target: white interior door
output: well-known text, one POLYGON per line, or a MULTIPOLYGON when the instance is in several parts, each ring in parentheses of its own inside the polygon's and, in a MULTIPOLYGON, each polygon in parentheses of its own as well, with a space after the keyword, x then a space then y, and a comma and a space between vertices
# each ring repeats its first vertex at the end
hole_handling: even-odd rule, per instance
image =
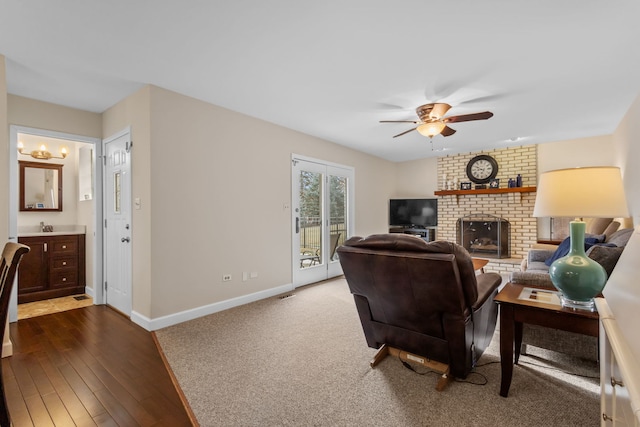
POLYGON ((130 317, 132 309, 131 235, 131 178, 130 133, 127 131, 104 142, 105 164, 104 183, 105 187, 104 216, 105 220, 104 229, 104 241, 105 301, 109 305, 130 317))
POLYGON ((352 168, 294 156, 292 160, 292 226, 293 280, 296 287, 316 282, 340 275, 342 271, 336 252, 337 247, 350 237, 353 226, 353 190, 354 172, 352 168))

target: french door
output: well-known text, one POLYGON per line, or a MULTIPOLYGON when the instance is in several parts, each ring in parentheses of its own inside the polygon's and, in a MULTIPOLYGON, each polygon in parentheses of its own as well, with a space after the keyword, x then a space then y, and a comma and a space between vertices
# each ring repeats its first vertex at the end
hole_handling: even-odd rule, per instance
POLYGON ((292 161, 292 211, 293 239, 292 243, 293 261, 293 281, 295 287, 316 282, 340 275, 342 271, 336 251, 337 247, 353 234, 353 204, 354 170, 350 167, 326 163, 318 160, 293 156, 292 161))

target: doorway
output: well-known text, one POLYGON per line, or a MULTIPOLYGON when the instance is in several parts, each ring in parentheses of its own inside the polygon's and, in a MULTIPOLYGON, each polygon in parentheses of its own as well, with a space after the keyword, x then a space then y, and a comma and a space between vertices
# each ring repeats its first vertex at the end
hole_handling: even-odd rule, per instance
POLYGON ((354 171, 352 167, 334 164, 315 159, 294 155, 292 159, 292 226, 293 282, 295 287, 321 281, 342 274, 342 270, 335 249, 351 236, 354 226, 353 219, 354 171))
MULTIPOLYGON (((52 225, 55 232, 56 226, 80 225, 85 227, 86 249, 86 292, 98 304, 102 296, 102 291, 99 285, 102 281, 102 236, 100 225, 102 221, 102 186, 101 175, 96 167, 96 159, 100 158, 102 150, 101 139, 15 125, 10 125, 9 178, 9 240, 15 242, 26 227, 33 227, 41 221, 52 225), (20 212, 18 204, 19 179, 18 174, 18 158, 32 159, 31 151, 38 148, 44 143, 52 154, 60 158, 51 160, 64 164, 63 173, 67 173, 62 182, 64 189, 64 200, 62 212, 20 212), (78 181, 81 152, 83 161, 88 163, 88 175, 85 179, 90 183, 83 185, 78 181), (18 151, 19 141, 24 147, 21 155, 18 151), (63 146, 67 151, 65 155, 59 153, 63 146)), ((9 308, 9 322, 18 321, 18 287, 14 285, 9 308)))

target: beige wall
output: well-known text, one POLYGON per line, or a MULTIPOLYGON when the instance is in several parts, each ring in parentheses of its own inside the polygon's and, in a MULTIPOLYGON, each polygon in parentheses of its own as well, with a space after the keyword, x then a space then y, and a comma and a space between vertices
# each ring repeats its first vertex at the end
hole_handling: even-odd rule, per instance
MULTIPOLYGON (((131 125, 133 142, 132 196, 141 198, 141 210, 133 210, 133 310, 151 319, 291 283, 291 241, 290 212, 283 207, 291 198, 290 158, 293 153, 356 167, 356 234, 362 236, 387 230, 388 199, 392 197, 430 197, 438 187, 437 159, 426 159, 395 164, 306 135, 152 86, 147 86, 100 115, 67 108, 6 94, 3 59, 0 63, 0 114, 0 128, 4 129, 0 138, 0 161, 7 163, 8 123, 68 133, 105 138, 131 125), (258 271, 259 277, 246 282, 240 281, 242 271, 258 271), (235 280, 222 284, 221 275, 231 273, 235 280)), ((638 148, 630 142, 639 137, 640 100, 635 102, 615 135, 540 145, 539 170, 596 164, 618 164, 623 167, 631 209, 639 223, 640 195, 631 181, 638 182, 638 148)), ((8 182, 5 174, 0 180, 0 189, 7 199, 8 182)), ((7 211, 0 216, 0 230, 7 234, 7 211)))
POLYGON ((102 137, 102 118, 101 114, 76 109, 31 99, 13 95, 8 95, 8 102, 9 106, 8 117, 9 124, 36 128, 77 135, 98 138, 102 137))
POLYGON ((105 136, 131 123, 134 143, 132 197, 139 197, 143 205, 140 211, 134 211, 132 231, 134 276, 133 310, 152 319, 266 290, 291 283, 291 211, 283 207, 291 201, 291 153, 355 167, 356 233, 364 235, 386 231, 387 224, 387 201, 395 188, 395 164, 325 141, 156 87, 149 86, 106 112, 104 119, 105 136), (258 272, 258 277, 245 282, 241 280, 243 271, 258 272), (232 273, 233 281, 222 283, 222 274, 232 273), (145 128, 147 118, 150 124, 148 132, 145 128))
MULTIPOLYGON (((102 115, 97 113, 89 112, 13 95, 8 95, 8 124, 16 125, 86 137, 101 138, 102 134, 102 115)), ((94 250, 95 243, 93 222, 94 204, 86 202, 78 203, 77 192, 77 182, 76 151, 72 149, 67 159, 55 161, 66 165, 63 169, 63 184, 65 189, 73 188, 63 192, 63 212, 59 213, 53 212, 36 214, 28 213, 18 214, 18 225, 30 225, 37 224, 42 220, 46 223, 57 225, 73 225, 77 224, 86 225, 86 249, 87 287, 95 290, 94 263, 94 250)))
POLYGON ((540 173, 552 170, 577 167, 598 166, 613 166, 617 165, 614 143, 611 135, 591 137, 542 144, 538 145, 538 172, 540 173))
MULTIPOLYGON (((0 55, 0 162, 5 173, 0 174, 0 200, 3 202, 4 206, 8 206, 9 200, 9 174, 5 172, 9 170, 9 148, 8 111, 5 58, 3 55, 0 55)), ((9 237, 9 231, 8 227, 9 221, 9 214, 8 209, 0 209, 0 236, 5 242, 9 237)))
MULTIPOLYGON (((103 138, 108 138, 130 126, 133 145, 131 153, 132 159, 132 198, 141 198, 141 208, 132 210, 132 281, 133 285, 132 294, 132 306, 134 311, 148 318, 152 318, 151 293, 151 273, 152 269, 151 248, 154 243, 151 234, 151 130, 150 87, 146 86, 117 104, 103 113, 103 138)), ((180 147, 181 141, 177 140, 173 143, 180 147)))
POLYGON ((434 191, 438 190, 440 184, 436 173, 437 169, 437 158, 429 158, 412 161, 407 161, 396 164, 396 178, 398 183, 393 196, 399 198, 434 198, 434 191))
POLYGON ((639 95, 626 114, 618 128, 615 132, 613 138, 616 149, 616 164, 621 168, 631 217, 633 218, 633 222, 636 226, 640 225, 640 146, 637 141, 640 141, 640 97, 639 95))

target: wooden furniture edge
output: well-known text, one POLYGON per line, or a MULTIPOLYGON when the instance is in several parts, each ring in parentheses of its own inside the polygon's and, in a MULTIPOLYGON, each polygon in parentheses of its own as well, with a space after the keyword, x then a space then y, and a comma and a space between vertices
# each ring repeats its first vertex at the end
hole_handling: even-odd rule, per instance
POLYGON ((457 190, 443 190, 435 191, 434 195, 438 196, 457 195, 466 195, 489 194, 521 193, 536 192, 538 187, 533 186, 531 187, 521 187, 503 188, 493 189, 489 188, 485 189, 457 190))
POLYGON ((169 375, 174 386, 191 422, 193 427, 200 427, 196 417, 181 387, 175 375, 157 338, 156 333, 152 330, 151 335, 163 363, 169 375))

